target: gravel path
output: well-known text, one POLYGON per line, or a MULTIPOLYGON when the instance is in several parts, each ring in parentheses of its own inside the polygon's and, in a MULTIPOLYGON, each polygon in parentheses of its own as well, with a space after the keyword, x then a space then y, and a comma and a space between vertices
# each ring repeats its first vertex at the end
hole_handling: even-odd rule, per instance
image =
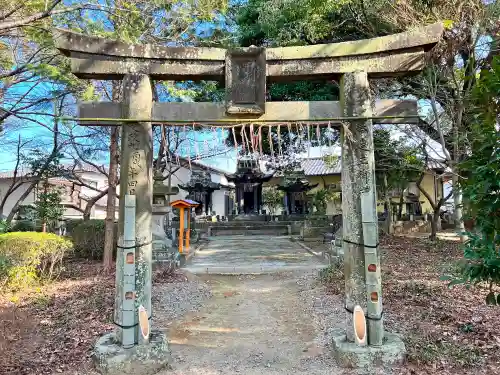
MULTIPOLYGON (((168 333, 171 345, 173 360, 173 370, 165 371, 160 374, 184 375, 265 374, 322 374, 335 375, 344 373, 336 366, 329 349, 329 329, 342 327, 343 319, 342 303, 338 297, 326 295, 322 287, 316 284, 316 272, 307 274, 293 273, 253 276, 225 276, 205 275, 201 281, 212 287, 213 296, 200 311, 189 313, 169 326, 168 333)), ((207 294, 206 286, 198 286, 202 292, 202 300, 207 294)), ((176 300, 183 301, 185 297, 175 297, 176 300)), ((174 314, 171 309, 166 309, 167 313, 174 314)))
POLYGON ((154 326, 164 328, 171 324, 171 322, 184 316, 186 313, 198 311, 203 305, 206 300, 212 297, 211 288, 206 284, 195 281, 188 281, 186 282, 179 282, 164 284, 159 284, 154 286, 152 299, 153 309, 153 322, 154 326))

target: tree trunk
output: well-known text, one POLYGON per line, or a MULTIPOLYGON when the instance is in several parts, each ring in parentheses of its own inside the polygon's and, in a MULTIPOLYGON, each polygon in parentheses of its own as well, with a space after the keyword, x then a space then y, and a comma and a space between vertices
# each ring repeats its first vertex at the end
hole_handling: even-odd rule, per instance
MULTIPOLYGON (((8 199, 16 190, 22 186, 22 177, 19 178, 18 173, 19 175, 19 167, 21 163, 21 149, 25 143, 21 143, 21 135, 19 135, 18 138, 15 167, 14 168, 12 181, 10 185, 4 193, 2 198, 0 202, 0 217, 3 217, 5 205, 8 199)), ((0 105, 2 102, 3 90, 0 89, 0 105)), ((2 131, 1 124, 0 126, 0 132, 2 131)), ((6 84, 3 85, 6 86, 6 84)))
MULTIPOLYGON (((459 130, 462 126, 464 110, 464 102, 462 101, 458 107, 456 120, 453 129, 453 160, 452 164, 453 168, 452 183, 452 190, 454 202, 454 221, 455 229, 460 238, 461 242, 465 242, 466 238, 465 234, 465 228, 463 218, 463 197, 461 189, 459 185, 459 177, 457 173, 459 170, 458 165, 460 158, 459 154, 460 150, 459 143, 460 139, 459 134, 459 130)), ((466 83, 470 87, 475 83, 471 81, 466 83)))
POLYGON ((441 229, 440 220, 440 210, 438 207, 438 209, 434 211, 433 216, 431 222, 431 233, 429 239, 434 242, 437 238, 437 232, 441 229))
POLYGON ((97 195, 88 200, 84 210, 83 211, 83 220, 86 221, 90 220, 91 212, 92 209, 96 202, 102 198, 107 195, 107 190, 101 192, 97 195))
POLYGON ((458 177, 456 174, 453 174, 452 181, 453 185, 454 211, 455 230, 460 237, 460 239, 463 243, 468 237, 464 234, 465 228, 463 217, 463 197, 462 192, 459 186, 458 177))
POLYGON ((14 205, 11 210, 6 219, 6 221, 9 225, 11 223, 19 209, 21 205, 27 197, 31 194, 33 190, 36 186, 39 180, 36 180, 36 182, 32 182, 28 188, 23 192, 14 205))
POLYGON ((387 175, 385 173, 384 176, 384 185, 385 197, 385 201, 387 208, 387 213, 386 222, 387 230, 388 234, 392 234, 394 233, 394 229, 392 221, 392 217, 391 200, 390 195, 388 189, 387 175))
POLYGON ((103 263, 104 271, 108 272, 112 269, 113 263, 113 254, 115 238, 114 239, 115 229, 116 195, 118 160, 118 135, 119 127, 116 126, 111 128, 110 141, 110 156, 108 182, 107 203, 106 209, 105 230, 105 238, 103 256, 103 263))
MULTIPOLYGON (((44 201, 45 208, 47 204, 46 202, 48 189, 48 183, 47 179, 44 183, 44 190, 43 194, 45 202, 44 201)), ((47 229, 47 220, 45 216, 43 217, 42 218, 42 233, 46 233, 47 229)))
POLYGON ((401 220, 402 218, 402 211, 404 199, 404 189, 402 189, 400 196, 399 204, 398 209, 398 220, 401 220))
MULTIPOLYGON (((32 191, 36 187, 39 182, 41 178, 47 171, 50 165, 58 156, 61 146, 59 145, 58 138, 59 133, 58 128, 58 119, 57 115, 61 112, 56 102, 55 101, 54 108, 54 113, 56 116, 54 119, 53 134, 53 145, 52 150, 50 154, 41 167, 38 172, 38 176, 33 177, 32 181, 27 189, 23 192, 14 205, 11 210, 6 220, 6 222, 10 224, 13 219, 15 215, 18 211, 20 206, 32 191)), ((63 103, 61 100, 61 105, 63 103)))
MULTIPOLYGON (((108 186, 106 212, 105 227, 105 239, 103 261, 104 271, 111 271, 113 264, 113 255, 115 240, 114 236, 115 232, 116 193, 116 188, 118 181, 119 147, 118 142, 120 127, 118 126, 112 126, 110 129, 110 143, 109 152, 110 150, 109 161, 108 186)), ((121 88, 122 84, 121 81, 112 81, 112 102, 121 102, 121 88)))

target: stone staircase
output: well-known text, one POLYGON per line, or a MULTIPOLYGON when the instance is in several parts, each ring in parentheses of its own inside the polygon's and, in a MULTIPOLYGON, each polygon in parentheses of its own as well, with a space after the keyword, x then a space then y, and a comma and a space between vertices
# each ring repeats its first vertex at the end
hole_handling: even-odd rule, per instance
POLYGON ((289 222, 266 222, 244 221, 234 221, 232 222, 226 222, 210 223, 214 225, 208 225, 207 230, 207 235, 210 236, 246 235, 246 236, 259 235, 280 236, 293 234, 293 225, 289 222))

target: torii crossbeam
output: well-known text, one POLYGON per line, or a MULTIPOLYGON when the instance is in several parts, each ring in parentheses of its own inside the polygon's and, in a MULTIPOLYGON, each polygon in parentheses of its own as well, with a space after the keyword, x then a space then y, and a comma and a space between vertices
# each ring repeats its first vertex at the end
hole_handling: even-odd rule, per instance
MULTIPOLYGON (((145 44, 134 45, 57 30, 56 46, 71 59, 71 71, 78 77, 86 79, 123 80, 124 98, 122 103, 84 103, 79 106, 79 122, 86 125, 114 125, 123 120, 121 157, 119 239, 124 235, 123 214, 126 195, 136 195, 136 234, 138 245, 136 249, 135 308, 141 305, 151 314, 151 244, 152 182, 152 123, 200 122, 231 123, 250 121, 270 123, 312 121, 324 122, 334 118, 347 118, 349 135, 342 133, 342 200, 346 295, 346 332, 333 342, 337 359, 346 366, 358 366, 360 355, 369 358, 372 353, 384 363, 403 359, 404 344, 392 335, 384 335, 380 267, 373 140, 373 123, 413 123, 418 121, 416 103, 411 101, 382 100, 372 103, 368 78, 391 77, 416 73, 423 69, 425 53, 439 41, 444 27, 438 23, 420 29, 366 40, 309 46, 274 48, 252 47, 228 50, 218 48, 166 47, 145 44), (226 103, 152 103, 151 80, 217 80, 226 83, 226 103), (266 102, 266 82, 319 79, 340 79, 341 102, 266 102), (357 335, 353 323, 354 310, 360 312, 360 306, 367 318, 367 339, 369 346, 364 351, 354 344, 357 335), (384 356, 384 348, 390 344, 400 349, 392 356, 384 356)), ((118 352, 122 353, 123 330, 135 329, 135 345, 139 343, 138 317, 132 322, 124 322, 121 312, 125 298, 123 279, 125 252, 119 251, 117 257, 117 273, 115 323, 119 326, 115 354, 110 354, 109 348, 95 347, 101 356, 101 366, 110 370, 118 352)), ((140 361, 135 353, 145 353, 144 341, 125 357, 140 361)), ((122 364, 119 373, 134 372, 122 364)))

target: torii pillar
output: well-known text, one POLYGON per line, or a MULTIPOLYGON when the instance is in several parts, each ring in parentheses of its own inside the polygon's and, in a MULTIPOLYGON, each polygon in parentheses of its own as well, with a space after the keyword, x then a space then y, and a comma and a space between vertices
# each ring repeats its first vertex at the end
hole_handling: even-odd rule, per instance
MULTIPOLYGON (((151 121, 125 123, 122 127, 121 140, 119 217, 118 230, 118 244, 116 264, 116 280, 114 322, 117 327, 115 332, 102 336, 97 342, 94 351, 94 361, 98 370, 104 374, 130 374, 145 375, 154 374, 160 370, 167 367, 171 359, 166 335, 162 332, 151 329, 152 306, 151 302, 152 280, 152 224, 153 202, 153 138, 151 121), (134 228, 127 228, 127 205, 131 200, 135 203, 130 213, 134 224, 134 228), (129 230, 135 231, 135 242, 131 247, 125 239, 130 235, 129 230)), ((151 118, 153 99, 151 83, 148 74, 126 74, 123 79, 123 101, 120 105, 122 118, 131 119, 139 118, 146 119, 151 118)))

